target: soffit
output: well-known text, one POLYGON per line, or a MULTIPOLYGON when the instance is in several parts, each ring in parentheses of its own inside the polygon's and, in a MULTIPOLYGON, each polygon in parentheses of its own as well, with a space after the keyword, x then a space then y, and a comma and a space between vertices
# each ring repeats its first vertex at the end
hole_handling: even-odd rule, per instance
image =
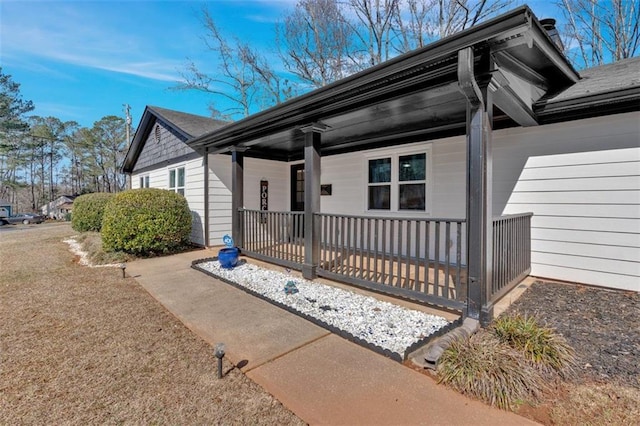
POLYGON ((189 141, 192 147, 206 147, 211 152, 223 152, 233 147, 244 147, 248 156, 288 161, 303 158, 304 134, 299 128, 318 121, 329 128, 322 134, 321 150, 324 155, 461 134, 465 132, 467 103, 457 84, 458 50, 470 47, 474 49, 476 77, 488 78, 488 74, 504 72, 502 83, 496 85, 498 104, 494 111, 494 118, 498 126, 514 125, 513 120, 523 125, 537 124, 531 107, 542 95, 564 89, 576 81, 579 77, 553 44, 528 8, 522 7, 493 20, 382 64, 365 71, 189 141))

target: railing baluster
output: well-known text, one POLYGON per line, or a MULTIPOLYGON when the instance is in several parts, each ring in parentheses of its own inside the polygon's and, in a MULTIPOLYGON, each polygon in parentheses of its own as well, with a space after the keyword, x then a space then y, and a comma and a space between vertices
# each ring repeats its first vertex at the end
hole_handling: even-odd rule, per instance
POLYGON ((353 271, 352 271, 351 267, 352 261, 351 257, 353 250, 351 247, 351 238, 352 218, 348 217, 350 218, 347 218, 347 232, 346 239, 347 237, 346 245, 346 249, 347 271, 347 275, 351 275, 353 271))
MULTIPOLYGON (((374 241, 373 245, 374 249, 374 268, 373 281, 378 281, 378 221, 377 217, 374 221, 374 228, 373 235, 374 241)), ((383 240, 382 263, 382 281, 384 284, 384 242, 386 237, 385 228, 385 221, 383 218, 382 223, 382 236, 383 240)))
POLYGON ((406 275, 405 288, 412 288, 411 281, 411 275, 410 271, 411 261, 410 262, 411 256, 411 233, 412 221, 408 220, 406 222, 406 254, 405 258, 406 266, 406 275))
POLYGON ((461 222, 456 222, 456 265, 457 263, 456 272, 456 299, 460 300, 462 295, 460 293, 462 288, 461 283, 461 263, 462 259, 461 252, 461 244, 462 226, 461 222))
POLYGON ((359 221, 360 225, 359 229, 360 235, 360 269, 359 278, 363 280, 364 260, 364 223, 366 219, 360 216, 359 221))
POLYGON ((440 259, 440 221, 435 221, 435 241, 434 246, 435 250, 434 263, 434 290, 436 295, 442 296, 439 281, 439 273, 440 265, 439 267, 440 259))
POLYGON ((450 246, 451 242, 450 229, 450 222, 448 220, 445 224, 445 269, 444 273, 445 287, 445 297, 451 298, 451 287, 449 269, 450 271, 450 246))
POLYGON ((415 274, 414 286, 413 290, 420 291, 421 285, 420 273, 419 264, 420 254, 421 226, 422 221, 417 219, 416 224, 416 228, 415 251, 414 256, 415 262, 414 266, 415 274))
POLYGON ((431 221, 425 221, 425 251, 424 260, 425 278, 425 282, 424 293, 429 295, 429 288, 430 282, 429 284, 430 258, 430 235, 431 221))

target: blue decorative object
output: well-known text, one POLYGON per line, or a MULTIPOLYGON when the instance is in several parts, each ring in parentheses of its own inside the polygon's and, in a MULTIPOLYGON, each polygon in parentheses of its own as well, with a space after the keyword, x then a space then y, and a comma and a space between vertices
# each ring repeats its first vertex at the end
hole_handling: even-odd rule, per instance
POLYGON ((227 234, 223 236, 222 240, 225 245, 227 248, 231 248, 234 247, 234 242, 232 238, 232 237, 227 234))
POLYGON ((299 290, 298 290, 295 282, 291 280, 285 284, 284 290, 285 294, 294 294, 299 292, 299 290))
POLYGON ((224 248, 219 251, 218 255, 218 259, 220 263, 222 268, 227 269, 231 269, 236 266, 238 262, 239 252, 238 248, 232 247, 224 248))

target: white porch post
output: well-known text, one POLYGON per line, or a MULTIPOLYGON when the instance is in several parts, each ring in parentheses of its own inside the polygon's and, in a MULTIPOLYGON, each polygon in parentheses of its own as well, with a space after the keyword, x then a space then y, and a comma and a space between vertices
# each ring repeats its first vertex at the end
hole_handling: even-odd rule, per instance
POLYGON ((304 155, 305 159, 304 200, 304 259, 302 269, 303 277, 307 279, 313 279, 317 277, 317 269, 320 259, 320 222, 314 214, 320 212, 321 160, 321 133, 326 130, 326 126, 318 123, 302 127, 301 131, 305 133, 305 142, 304 155))
POLYGON ((491 148, 492 126, 492 100, 488 59, 479 64, 485 73, 479 87, 474 74, 474 59, 472 47, 459 51, 458 64, 458 77, 461 90, 468 100, 467 107, 467 186, 466 190, 467 250, 468 283, 467 292, 467 310, 466 315, 487 325, 491 320, 492 308, 488 303, 492 281, 493 227, 492 200, 492 152, 491 148))
POLYGON ((244 206, 244 175, 243 171, 244 167, 244 153, 245 149, 235 147, 231 149, 232 155, 232 228, 232 237, 236 247, 244 247, 242 228, 242 224, 240 218, 239 209, 244 206))

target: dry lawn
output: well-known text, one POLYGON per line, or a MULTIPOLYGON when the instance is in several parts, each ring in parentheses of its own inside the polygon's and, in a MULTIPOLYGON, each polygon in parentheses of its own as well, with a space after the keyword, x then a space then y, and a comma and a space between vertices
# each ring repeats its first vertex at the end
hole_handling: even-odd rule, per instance
POLYGON ((628 426, 637 426, 640 422, 640 390, 629 386, 609 384, 598 384, 593 383, 577 385, 568 390, 564 398, 555 400, 550 413, 552 424, 567 426, 598 426, 605 425, 628 426))
POLYGON ((168 313, 131 278, 121 279, 121 270, 112 268, 92 268, 79 266, 62 240, 74 233, 67 224, 44 224, 0 232, 0 424, 272 424, 302 424, 302 422, 270 395, 226 362, 224 380, 217 380, 212 348, 191 333, 177 320, 168 313))

